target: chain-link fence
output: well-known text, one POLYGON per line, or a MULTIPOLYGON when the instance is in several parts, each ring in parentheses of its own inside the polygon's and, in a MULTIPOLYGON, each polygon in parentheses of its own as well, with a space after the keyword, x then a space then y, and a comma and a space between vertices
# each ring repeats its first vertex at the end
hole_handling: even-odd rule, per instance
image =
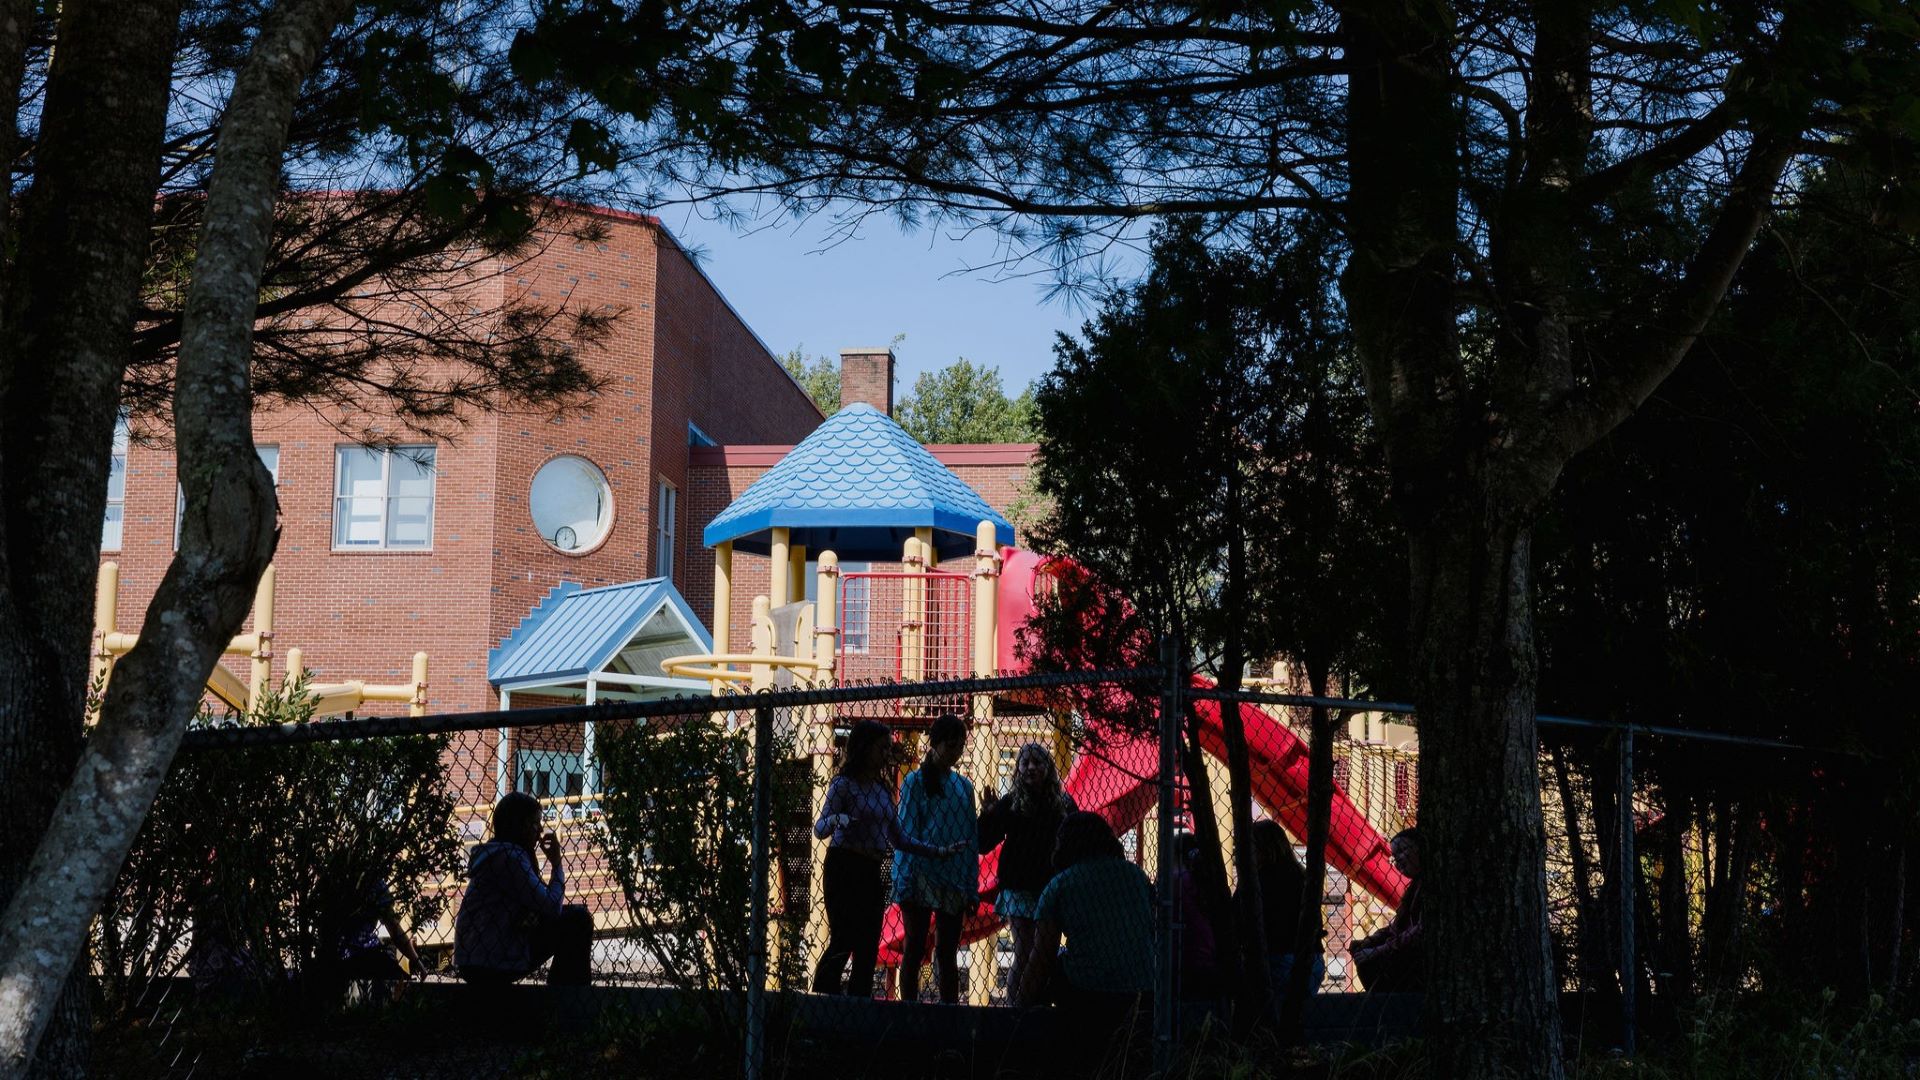
MULTIPOLYGON (((178 976, 212 992, 294 981, 342 988, 410 977, 445 983, 541 982, 660 988, 699 1004, 715 1031, 737 1041, 752 1076, 801 1037, 1029 1039, 1169 1061, 1184 1027, 1244 1005, 1253 985, 1272 1015, 1348 1031, 1339 995, 1420 989, 1417 734, 1406 707, 1169 683, 1157 670, 1132 671, 861 686, 658 702, 195 730, 99 923, 94 958, 108 1001, 132 1008, 178 976), (1241 738, 1249 803, 1236 815, 1231 798, 1241 738)), ((1543 717, 1542 774, 1552 927, 1563 983, 1631 1037, 1634 994, 1649 969, 1633 934, 1649 903, 1637 838, 1659 823, 1646 793, 1634 794, 1630 738, 1623 731, 1543 717)), ((1683 874, 1705 857, 1687 844, 1729 844, 1693 830, 1668 845, 1656 907, 1695 903, 1683 874)))

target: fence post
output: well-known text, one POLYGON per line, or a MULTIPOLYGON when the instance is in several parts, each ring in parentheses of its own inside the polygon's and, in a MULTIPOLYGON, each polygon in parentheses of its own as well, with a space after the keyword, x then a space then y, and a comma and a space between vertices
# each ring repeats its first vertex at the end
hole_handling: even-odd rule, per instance
POLYGON ((764 1073, 768 936, 770 817, 770 794, 773 748, 773 709, 767 705, 756 707, 753 746, 753 818, 750 851, 750 908, 744 1075, 747 1080, 758 1080, 764 1073))
POLYGON ((1633 824, 1634 777, 1633 768, 1633 733, 1629 725, 1621 729, 1618 742, 1617 825, 1618 868, 1615 876, 1617 880, 1620 952, 1618 967, 1621 990, 1622 1025, 1621 1046, 1624 1055, 1630 1058, 1635 1054, 1637 970, 1635 937, 1636 865, 1633 824))
POLYGON ((1176 635, 1162 640, 1163 685, 1159 719, 1158 742, 1157 864, 1156 871, 1157 905, 1156 920, 1160 928, 1154 1000, 1154 1071, 1160 1076, 1168 1075, 1173 1065, 1176 1044, 1177 992, 1176 976, 1179 959, 1179 925, 1175 879, 1178 855, 1174 841, 1176 747, 1179 736, 1182 688, 1179 641, 1176 635))

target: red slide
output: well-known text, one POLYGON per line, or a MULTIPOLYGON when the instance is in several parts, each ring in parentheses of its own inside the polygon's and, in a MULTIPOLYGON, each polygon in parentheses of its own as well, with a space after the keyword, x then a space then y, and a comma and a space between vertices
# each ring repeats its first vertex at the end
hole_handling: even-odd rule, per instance
MULTIPOLYGON (((1094 740, 1102 745, 1079 756, 1066 780, 1066 788, 1081 809, 1101 814, 1119 834, 1134 829, 1155 807, 1157 799, 1158 752, 1153 739, 1094 740)), ((1248 740, 1255 800, 1294 837, 1306 834, 1308 746, 1285 725, 1255 706, 1243 705, 1240 712, 1248 740)), ((1407 881, 1392 865, 1386 840, 1338 788, 1333 797, 1327 852, 1328 863, 1389 906, 1398 906, 1407 881)), ((1002 548, 1003 564, 999 591, 998 668, 1013 674, 1023 667, 1014 648, 1015 633, 1033 615, 1035 579, 1045 574, 1046 558, 1024 549, 1002 548)), ((1196 701, 1202 747, 1217 758, 1226 758, 1220 702, 1196 701)), ((898 964, 903 934, 899 908, 889 908, 880 946, 883 964, 898 964)), ((962 938, 970 943, 997 931, 1001 922, 984 900, 967 921, 962 938)), ((990 897, 997 886, 998 850, 980 858, 980 891, 990 897)), ((1211 681, 1196 677, 1195 686, 1212 686, 1211 681)), ((1101 718, 1092 715, 1087 722, 1098 728, 1101 718)))

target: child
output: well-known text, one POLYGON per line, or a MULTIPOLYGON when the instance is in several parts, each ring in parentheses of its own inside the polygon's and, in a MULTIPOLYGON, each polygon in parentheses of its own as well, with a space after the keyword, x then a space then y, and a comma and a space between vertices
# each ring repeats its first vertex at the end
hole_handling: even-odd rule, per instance
POLYGON ((467 890, 455 920, 455 964, 462 979, 470 983, 499 984, 518 982, 551 958, 548 985, 585 985, 589 982, 593 924, 587 907, 564 904, 565 887, 562 853, 556 834, 542 829, 542 808, 533 795, 512 791, 500 799, 492 813, 493 839, 472 849, 467 890), (550 873, 543 883, 535 867, 535 850, 546 858, 550 873))
POLYGON ((812 985, 814 992, 871 997, 885 902, 881 865, 890 848, 936 860, 947 853, 904 833, 896 816, 893 788, 885 776, 892 743, 892 731, 879 721, 861 720, 850 730, 838 775, 829 788, 821 815, 814 827, 816 839, 830 839, 822 883, 830 938, 816 965, 812 985), (841 982, 850 956, 853 963, 850 977, 841 982))
POLYGON ((966 724, 956 715, 944 714, 935 720, 928 732, 928 750, 920 768, 907 776, 902 788, 900 819, 902 828, 925 839, 953 857, 930 859, 907 852, 895 859, 894 898, 901 908, 905 933, 901 971, 901 1001, 917 1000, 930 920, 935 923, 935 953, 941 1002, 950 1004, 958 1002, 957 956, 963 918, 977 904, 978 860, 974 849, 978 836, 974 789, 968 778, 951 771, 965 750, 966 724))
POLYGON ((1026 956, 1032 945, 1035 912, 1039 896, 1053 876, 1052 853, 1060 823, 1078 807, 1063 790, 1053 756, 1038 743, 1026 743, 1019 752, 1011 788, 1006 795, 988 801, 980 817, 978 849, 983 853, 1001 845, 995 912, 1007 920, 1013 942, 1013 960, 1008 976, 1009 998, 1018 992, 1026 956))
POLYGON ((1154 969, 1152 945, 1153 890, 1145 874, 1131 862, 1106 821, 1095 813, 1078 812, 1068 816, 1060 827, 1053 859, 1055 875, 1041 895, 1036 911, 1036 929, 1017 1001, 1025 1006, 1051 1002, 1075 1010, 1080 1020, 1101 1025, 1127 1017, 1152 990, 1154 969), (1068 948, 1056 954, 1063 934, 1068 948))

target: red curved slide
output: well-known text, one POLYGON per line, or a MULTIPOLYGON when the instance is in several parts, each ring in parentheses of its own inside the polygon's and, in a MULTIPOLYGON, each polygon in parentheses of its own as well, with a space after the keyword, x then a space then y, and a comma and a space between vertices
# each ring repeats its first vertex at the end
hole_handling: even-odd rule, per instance
MULTIPOLYGON (((1099 748, 1080 754, 1065 782, 1079 808, 1101 814, 1119 834, 1132 830, 1154 809, 1157 798, 1158 753, 1154 740, 1141 738, 1096 740, 1099 748)), ((1255 800, 1293 836, 1304 836, 1306 826, 1309 748, 1287 726, 1253 705, 1242 705, 1240 715, 1247 734, 1255 800)), ((1387 841, 1337 787, 1333 799, 1326 856, 1329 864, 1389 906, 1398 906, 1407 882, 1391 863, 1387 841)), ((999 670, 1012 673, 1023 667, 1014 647, 1015 633, 1033 615, 1035 580, 1046 573, 1047 558, 1022 549, 1004 548, 998 603, 999 670)), ((1203 749, 1218 758, 1226 757, 1220 702, 1195 701, 1203 749)), ((880 949, 883 964, 898 964, 903 933, 897 906, 888 910, 880 949)), ((970 943, 996 931, 1001 923, 985 900, 968 919, 962 938, 970 943)), ((998 850, 980 857, 980 891, 990 897, 997 886, 998 850)), ((1196 677, 1195 686, 1212 686, 1211 681, 1196 677)), ((1100 718, 1092 715, 1087 723, 1099 727, 1100 718)))

